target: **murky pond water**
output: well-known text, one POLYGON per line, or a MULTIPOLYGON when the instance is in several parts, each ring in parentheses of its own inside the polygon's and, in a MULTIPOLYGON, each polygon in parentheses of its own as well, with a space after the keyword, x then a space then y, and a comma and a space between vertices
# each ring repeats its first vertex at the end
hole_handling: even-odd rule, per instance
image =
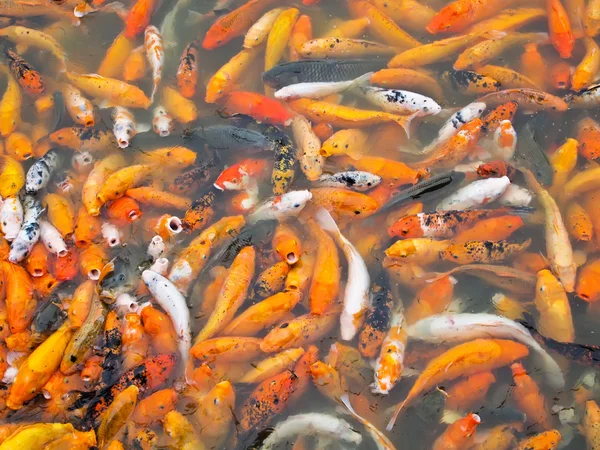
POLYGON ((600 240, 599 93, 598 0, 526 4, 511 1, 323 0, 284 1, 268 0, 132 0, 121 3, 102 0, 0 0, 0 151, 0 449, 175 448, 553 449, 600 449, 599 366, 600 276, 597 247, 600 240))

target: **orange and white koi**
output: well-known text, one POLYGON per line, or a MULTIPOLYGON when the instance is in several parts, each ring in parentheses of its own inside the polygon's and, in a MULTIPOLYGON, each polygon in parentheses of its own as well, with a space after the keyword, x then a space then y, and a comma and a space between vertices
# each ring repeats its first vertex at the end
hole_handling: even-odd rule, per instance
POLYGON ((403 307, 401 301, 393 313, 390 322, 390 327, 388 333, 383 341, 379 356, 375 364, 375 378, 371 387, 373 393, 388 394, 400 379, 402 374, 404 363, 404 354, 406 347, 408 336, 406 329, 406 322, 404 315, 403 307))
POLYGON ((69 84, 66 83, 61 86, 61 91, 65 100, 65 105, 71 117, 76 124, 88 127, 94 126, 94 109, 90 101, 83 96, 80 90, 69 84))
POLYGON ((78 74, 71 72, 66 72, 66 76, 72 84, 90 97, 103 99, 99 107, 107 107, 112 105, 116 105, 124 107, 139 108, 147 109, 152 103, 142 90, 136 86, 112 78, 102 77, 96 74, 78 74))
POLYGON ((459 32, 463 31, 470 26, 482 20, 492 16, 512 3, 510 0, 503 0, 498 2, 494 2, 487 0, 457 0, 443 7, 432 19, 425 29, 430 33, 434 34, 448 32, 459 32))
POLYGON ((191 98, 195 96, 198 79, 198 52, 196 47, 196 43, 193 40, 184 50, 180 58, 180 62, 176 74, 179 92, 186 98, 191 98))
POLYGON ((153 88, 150 97, 150 103, 154 102, 154 98, 161 80, 163 71, 165 57, 162 37, 158 29, 154 25, 150 25, 145 29, 144 36, 144 48, 146 53, 146 57, 152 70, 153 88))
POLYGON ((129 110, 125 108, 117 106, 114 109, 111 115, 113 122, 113 133, 120 148, 126 148, 130 145, 130 141, 137 133, 150 131, 150 126, 147 124, 136 124, 133 113, 129 110))
POLYGON ((167 112, 164 107, 160 106, 154 107, 153 114, 152 127, 155 133, 162 137, 166 137, 170 135, 174 128, 174 124, 173 119, 167 112))

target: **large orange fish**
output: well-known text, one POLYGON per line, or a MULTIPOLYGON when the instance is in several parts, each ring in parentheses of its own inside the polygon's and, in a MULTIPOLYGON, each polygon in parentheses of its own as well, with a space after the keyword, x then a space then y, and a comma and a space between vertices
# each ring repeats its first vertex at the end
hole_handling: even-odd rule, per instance
POLYGON ((275 0, 251 0, 243 5, 218 19, 207 32, 202 45, 204 49, 211 50, 223 45, 235 38, 244 34, 259 18, 263 10, 275 2, 275 0))
POLYGON ((442 8, 433 18, 426 28, 428 32, 434 34, 444 32, 460 32, 465 30, 472 25, 482 20, 492 16, 499 11, 511 5, 512 0, 502 0, 498 1, 488 0, 457 0, 442 8))
POLYGON ((145 28, 150 24, 151 17, 158 1, 154 0, 138 0, 129 12, 125 21, 125 36, 131 39, 135 38, 144 32, 145 28))
POLYGON ((575 41, 571 28, 569 17, 565 9, 560 0, 547 0, 548 18, 548 26, 550 33, 551 42, 561 57, 565 59, 570 58, 574 47, 575 41))
POLYGON ((388 431, 392 429, 397 418, 420 394, 445 381, 449 381, 462 376, 468 376, 479 372, 492 370, 509 364, 516 360, 526 357, 529 352, 526 346, 509 340, 491 339, 476 339, 476 340, 457 345, 430 361, 413 385, 405 400, 397 406, 393 416, 387 427, 388 431))
POLYGON ((244 114, 250 116, 259 121, 282 125, 289 125, 293 116, 282 104, 277 101, 260 94, 253 92, 246 92, 238 91, 227 94, 221 101, 224 108, 223 114, 244 114))

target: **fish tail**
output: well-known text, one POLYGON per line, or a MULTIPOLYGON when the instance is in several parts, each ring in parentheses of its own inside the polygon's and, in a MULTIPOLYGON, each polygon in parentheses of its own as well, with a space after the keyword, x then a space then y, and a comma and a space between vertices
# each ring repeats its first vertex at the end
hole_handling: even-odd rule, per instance
POLYGON ((369 84, 371 78, 374 73, 375 72, 369 72, 353 80, 349 87, 349 89, 362 86, 368 84, 369 84))
POLYGON ((403 116, 391 115, 393 121, 395 122, 402 127, 406 134, 408 139, 410 139, 410 129, 412 121, 418 114, 419 113, 418 111, 409 116, 403 116))
POLYGON ((387 432, 392 430, 399 415, 404 409, 405 406, 407 402, 408 398, 402 402, 398 404, 395 410, 391 419, 387 425, 386 428, 387 432))

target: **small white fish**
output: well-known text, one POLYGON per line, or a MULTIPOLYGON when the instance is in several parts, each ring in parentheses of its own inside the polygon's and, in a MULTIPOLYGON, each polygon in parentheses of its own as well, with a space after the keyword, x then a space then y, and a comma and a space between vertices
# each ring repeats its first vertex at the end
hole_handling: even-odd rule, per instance
POLYGON ((300 190, 298 191, 291 191, 268 200, 254 210, 247 218, 247 224, 253 224, 265 220, 281 220, 291 216, 297 216, 303 210, 307 203, 311 200, 312 196, 311 192, 307 190, 300 190))
POLYGON ((452 115, 444 125, 440 129, 438 133, 438 137, 423 149, 423 153, 428 153, 442 144, 448 141, 461 127, 475 118, 479 118, 487 106, 484 102, 473 102, 452 115))
POLYGON ((321 436, 333 439, 339 444, 341 441, 358 446, 362 440, 361 434, 354 430, 352 426, 344 420, 332 415, 313 412, 291 416, 275 425, 273 431, 263 442, 260 450, 269 450, 278 447, 278 444, 285 441, 289 442, 291 438, 297 435, 308 436, 321 436))
POLYGON ((94 108, 90 100, 84 97, 80 90, 70 84, 66 83, 61 86, 61 91, 63 95, 65 106, 72 120, 77 124, 86 127, 93 127, 95 123, 94 112, 94 108))
POLYGON ((0 201, 0 228, 6 240, 11 241, 16 238, 17 235, 23 224, 24 216, 23 207, 18 197, 10 197, 0 201))
POLYGON ((382 178, 376 175, 363 171, 347 171, 330 174, 325 174, 320 177, 316 183, 316 184, 320 186, 340 188, 346 188, 358 191, 366 191, 375 187, 381 183, 382 178))
POLYGON ((165 56, 162 36, 161 35, 157 27, 150 25, 146 29, 144 35, 144 47, 149 64, 152 69, 153 87, 150 99, 152 103, 161 80, 163 71, 165 56))
POLYGON ((111 116, 114 124, 113 127, 113 133, 120 148, 127 148, 130 144, 130 140, 138 133, 150 131, 150 126, 146 124, 142 124, 136 125, 133 114, 130 110, 118 106, 114 108, 111 116))
POLYGON ((42 242, 50 254, 55 254, 59 257, 65 257, 68 253, 67 247, 61 234, 51 223, 45 220, 39 220, 40 236, 42 242))
POLYGON ((163 276, 151 270, 144 270, 142 274, 142 278, 148 289, 156 301, 170 317, 176 332, 179 338, 179 347, 182 363, 182 367, 186 367, 189 356, 189 351, 191 347, 191 337, 190 314, 185 298, 173 284, 173 283, 163 276))
POLYGON ((494 133, 493 140, 492 153, 495 157, 503 159, 504 161, 508 161, 512 159, 517 145, 517 134, 510 120, 502 120, 494 133))
MULTIPOLYGON (((2 379, 2 383, 9 385, 13 383, 15 379, 19 369, 20 363, 22 363, 24 358, 28 353, 11 350, 12 351, 8 351, 6 358, 6 362, 8 366, 4 373, 4 375, 2 379)), ((46 394, 43 395, 46 396, 46 394)))
POLYGON ((166 245, 164 241, 161 236, 155 235, 151 240, 148 246, 147 252, 148 256, 152 257, 154 261, 155 260, 163 256, 166 252, 166 245))
POLYGON ((94 161, 95 163, 95 158, 88 152, 82 152, 80 153, 75 153, 72 159, 72 165, 75 170, 79 173, 86 173, 90 171, 93 167, 94 161))
POLYGON ((26 182, 25 189, 28 194, 34 194, 45 188, 58 165, 60 160, 59 155, 55 150, 50 150, 33 164, 29 169, 26 176, 26 182))
POLYGON ((166 137, 170 135, 174 128, 174 122, 171 116, 167 112, 164 107, 159 105, 153 109, 153 117, 152 124, 154 132, 161 137, 166 137))
POLYGON ((329 95, 342 92, 368 83, 374 72, 370 72, 359 77, 353 80, 338 82, 311 82, 294 84, 283 87, 274 93, 275 98, 282 100, 288 100, 302 98, 320 99, 329 95))
POLYGON ((379 356, 375 364, 374 382, 371 386, 373 393, 387 395, 390 391, 400 380, 404 366, 404 358, 408 335, 406 329, 406 323, 401 303, 395 310, 390 321, 390 327, 388 333, 383 341, 379 356))
POLYGON ((341 233, 337 225, 327 210, 321 207, 315 214, 315 219, 323 229, 333 235, 346 257, 348 264, 348 277, 343 298, 343 308, 340 316, 341 332, 342 339, 348 341, 354 338, 366 316, 367 311, 371 305, 370 288, 370 278, 366 264, 360 254, 352 244, 341 233))
POLYGON ((430 343, 451 343, 467 341, 479 338, 513 339, 532 348, 540 357, 549 384, 554 389, 560 389, 564 387, 564 378, 560 368, 554 359, 542 348, 525 327, 505 317, 483 313, 476 314, 465 313, 461 314, 450 314, 436 315, 425 318, 410 326, 407 331, 410 339, 416 339, 426 341, 430 343))
POLYGON ((534 196, 532 192, 520 186, 511 183, 506 189, 504 193, 498 198, 498 202, 502 205, 508 206, 521 207, 529 206, 534 196))
POLYGON ((437 205, 436 210, 465 210, 484 205, 495 200, 501 196, 510 184, 510 179, 506 176, 499 178, 490 178, 481 180, 477 180, 459 189, 454 193, 444 199, 437 205))
POLYGON ((266 39, 273 25, 280 14, 285 8, 276 8, 267 12, 255 22, 248 30, 244 39, 243 47, 249 49, 254 48, 262 44, 266 39))
POLYGON ((120 245, 122 238, 121 233, 118 227, 113 224, 109 222, 104 222, 101 226, 102 235, 108 247, 114 247, 120 245))
POLYGON ((408 91, 395 89, 387 89, 370 86, 364 86, 357 90, 371 103, 377 106, 387 112, 404 115, 412 115, 419 117, 438 114, 442 109, 440 105, 432 99, 426 96, 416 93, 408 91))

